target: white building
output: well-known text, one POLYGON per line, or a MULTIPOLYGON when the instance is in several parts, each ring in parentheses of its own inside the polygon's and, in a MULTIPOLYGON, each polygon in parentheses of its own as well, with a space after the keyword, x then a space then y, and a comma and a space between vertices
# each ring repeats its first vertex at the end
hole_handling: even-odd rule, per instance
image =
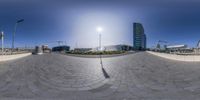
POLYGON ((187 48, 187 45, 170 45, 166 47, 168 48, 166 49, 171 49, 175 50, 179 49, 183 49, 187 48))
POLYGON ((111 45, 109 46, 104 46, 104 51, 128 51, 132 50, 132 46, 126 45, 111 45))

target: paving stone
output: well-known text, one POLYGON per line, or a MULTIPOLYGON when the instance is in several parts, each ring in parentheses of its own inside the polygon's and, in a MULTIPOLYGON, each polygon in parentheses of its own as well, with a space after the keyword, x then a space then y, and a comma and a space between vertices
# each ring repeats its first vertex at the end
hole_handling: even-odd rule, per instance
POLYGON ((106 79, 103 73, 99 62, 99 58, 82 58, 69 56, 58 54, 54 54, 34 55, 26 57, 21 59, 0 63, 0 99, 18 100, 30 100, 78 100, 190 100, 199 100, 200 96, 200 79, 199 81, 200 75, 200 63, 196 62, 184 62, 174 61, 154 56, 145 52, 139 52, 137 53, 123 56, 103 58, 103 66, 106 72, 110 77, 106 79))

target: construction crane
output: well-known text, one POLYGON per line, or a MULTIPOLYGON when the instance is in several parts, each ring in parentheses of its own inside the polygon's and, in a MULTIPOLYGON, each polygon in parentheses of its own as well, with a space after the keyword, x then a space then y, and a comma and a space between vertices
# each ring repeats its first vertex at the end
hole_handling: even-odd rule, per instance
POLYGON ((200 48, 200 39, 197 44, 197 48, 200 48))
POLYGON ((60 47, 61 44, 63 44, 63 41, 56 41, 60 47))
MULTIPOLYGON (((159 40, 157 43, 156 48, 159 49, 161 48, 161 44, 160 46, 161 43, 166 43, 164 44, 169 43, 166 41, 159 40)), ((166 46, 167 45, 165 45, 165 46, 166 46)))

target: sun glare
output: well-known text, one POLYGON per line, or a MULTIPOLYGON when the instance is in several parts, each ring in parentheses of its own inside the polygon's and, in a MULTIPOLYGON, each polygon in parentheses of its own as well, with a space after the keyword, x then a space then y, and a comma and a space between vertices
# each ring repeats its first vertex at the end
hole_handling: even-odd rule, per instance
POLYGON ((103 29, 101 27, 97 27, 97 32, 102 32, 103 29))

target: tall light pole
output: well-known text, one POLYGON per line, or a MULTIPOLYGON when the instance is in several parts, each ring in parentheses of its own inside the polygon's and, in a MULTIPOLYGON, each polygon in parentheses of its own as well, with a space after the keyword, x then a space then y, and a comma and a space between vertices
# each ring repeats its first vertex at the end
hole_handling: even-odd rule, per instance
POLYGON ((17 30, 17 26, 19 23, 24 21, 24 19, 19 19, 21 20, 17 20, 16 24, 15 22, 14 31, 12 37, 12 54, 14 50, 14 44, 16 31, 17 30))
POLYGON ((101 35, 102 29, 103 28, 99 27, 98 26, 97 31, 99 35, 99 51, 103 50, 102 49, 101 44, 101 35))
POLYGON ((2 42, 2 46, 1 48, 2 52, 2 56, 4 53, 4 32, 2 31, 0 35, 2 42))
MULTIPOLYGON (((105 78, 110 78, 110 76, 109 76, 104 68, 102 58, 102 53, 100 52, 100 56, 99 54, 100 59, 100 63, 103 74, 105 78)), ((101 37, 102 39, 101 35, 102 37, 101 33, 103 29, 100 27, 99 28, 98 26, 97 31, 99 35, 99 51, 101 51, 102 51, 101 42, 101 37)))

